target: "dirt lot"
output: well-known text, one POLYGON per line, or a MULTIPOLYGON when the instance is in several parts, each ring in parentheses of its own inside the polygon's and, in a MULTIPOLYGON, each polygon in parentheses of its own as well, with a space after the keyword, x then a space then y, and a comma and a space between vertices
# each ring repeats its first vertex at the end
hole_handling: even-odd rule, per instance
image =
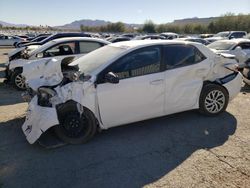
POLYGON ((250 88, 244 87, 238 97, 231 102, 226 112, 217 117, 203 117, 195 111, 182 113, 111 129, 98 134, 87 144, 74 146, 69 145, 54 149, 45 149, 37 144, 31 145, 26 141, 21 129, 27 104, 22 102, 19 92, 9 86, 3 85, 3 64, 7 58, 1 54, 12 50, 0 48, 0 175, 0 187, 108 187, 188 187, 250 187, 250 88))

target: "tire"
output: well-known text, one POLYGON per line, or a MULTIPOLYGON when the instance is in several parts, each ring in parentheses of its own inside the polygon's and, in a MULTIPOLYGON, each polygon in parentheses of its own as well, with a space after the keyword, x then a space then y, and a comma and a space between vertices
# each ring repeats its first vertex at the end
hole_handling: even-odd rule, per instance
POLYGON ((67 143, 72 144, 80 144, 85 143, 93 137, 96 132, 97 128, 97 125, 95 117, 91 111, 85 108, 84 109, 82 114, 80 114, 78 110, 75 102, 69 102, 64 104, 58 108, 58 114, 59 122, 60 124, 54 127, 54 130, 58 138, 67 143))
POLYGON ((213 84, 207 84, 203 86, 200 97, 199 102, 199 112, 205 115, 210 116, 214 116, 219 114, 225 111, 227 107, 229 99, 229 95, 226 89, 223 87, 219 85, 213 84))
POLYGON ((13 45, 16 49, 17 47, 17 43, 16 41, 13 45))
POLYGON ((11 81, 18 90, 24 90, 28 87, 26 87, 25 78, 20 74, 22 74, 22 70, 21 69, 17 69, 13 71, 15 72, 12 74, 11 81))

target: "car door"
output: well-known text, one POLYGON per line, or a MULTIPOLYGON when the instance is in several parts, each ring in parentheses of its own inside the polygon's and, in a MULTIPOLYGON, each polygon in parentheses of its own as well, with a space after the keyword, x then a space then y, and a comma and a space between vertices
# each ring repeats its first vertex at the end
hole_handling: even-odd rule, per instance
POLYGON ((1 36, 1 45, 6 46, 8 45, 8 36, 1 36))
POLYGON ((97 92, 97 96, 102 124, 107 128, 120 125, 138 121, 163 115, 164 99, 165 90, 164 81, 164 72, 162 72, 161 61, 161 47, 157 46, 152 46, 133 51, 113 63, 98 75, 97 92), (112 72, 119 76, 120 80, 118 84, 106 83, 104 77, 108 72, 112 72))
POLYGON ((191 45, 177 44, 175 45, 168 45, 164 47, 164 62, 166 71, 165 74, 166 80, 165 84, 166 86, 165 105, 164 109, 166 114, 170 114, 196 108, 197 101, 199 100, 200 92, 202 88, 204 80, 210 72, 211 68, 211 61, 215 61, 206 57, 195 47, 191 45))
POLYGON ((15 40, 13 36, 8 36, 8 39, 6 41, 8 46, 12 46, 15 42, 15 40))

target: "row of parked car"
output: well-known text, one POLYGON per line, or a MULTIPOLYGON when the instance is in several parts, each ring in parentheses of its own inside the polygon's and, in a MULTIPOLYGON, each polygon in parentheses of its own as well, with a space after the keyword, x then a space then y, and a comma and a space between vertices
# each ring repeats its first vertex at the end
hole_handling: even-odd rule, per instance
POLYGON ((18 89, 27 90, 23 95, 24 99, 30 101, 25 123, 21 126, 28 141, 32 144, 37 141, 44 132, 53 129, 56 134, 62 141, 73 144, 84 143, 94 136, 97 129, 105 129, 129 123, 193 109, 198 109, 202 113, 210 116, 219 114, 225 110, 229 101, 239 93, 241 88, 242 76, 237 69, 244 60, 237 56, 240 50, 246 57, 245 48, 250 42, 246 39, 219 40, 206 46, 204 44, 190 41, 185 38, 181 39, 177 36, 171 40, 158 40, 146 38, 138 40, 135 36, 123 36, 131 39, 130 41, 110 43, 114 41, 83 36, 63 37, 43 43, 22 44, 27 46, 18 48, 9 54, 9 60, 6 64, 6 75, 8 82, 14 84, 18 89))

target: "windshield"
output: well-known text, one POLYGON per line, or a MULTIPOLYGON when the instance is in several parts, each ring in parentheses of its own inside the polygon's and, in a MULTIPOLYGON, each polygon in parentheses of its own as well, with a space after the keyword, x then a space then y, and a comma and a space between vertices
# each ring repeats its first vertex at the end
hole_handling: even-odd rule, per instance
POLYGON ((220 32, 215 35, 213 36, 216 37, 229 37, 227 36, 231 33, 229 32, 220 32))
POLYGON ((230 41, 218 41, 214 42, 206 46, 212 49, 221 50, 230 50, 235 44, 234 42, 230 41))
POLYGON ((35 55, 35 54, 43 52, 44 50, 50 47, 56 43, 57 42, 51 41, 46 43, 45 44, 38 47, 37 49, 30 51, 28 55, 30 56, 28 57, 35 55))
POLYGON ((71 63, 71 65, 76 65, 77 63, 80 69, 81 73, 87 74, 91 74, 92 72, 96 70, 101 66, 107 63, 114 58, 122 54, 122 53, 127 49, 118 47, 110 46, 109 45, 100 48, 94 51, 93 51, 71 63))

